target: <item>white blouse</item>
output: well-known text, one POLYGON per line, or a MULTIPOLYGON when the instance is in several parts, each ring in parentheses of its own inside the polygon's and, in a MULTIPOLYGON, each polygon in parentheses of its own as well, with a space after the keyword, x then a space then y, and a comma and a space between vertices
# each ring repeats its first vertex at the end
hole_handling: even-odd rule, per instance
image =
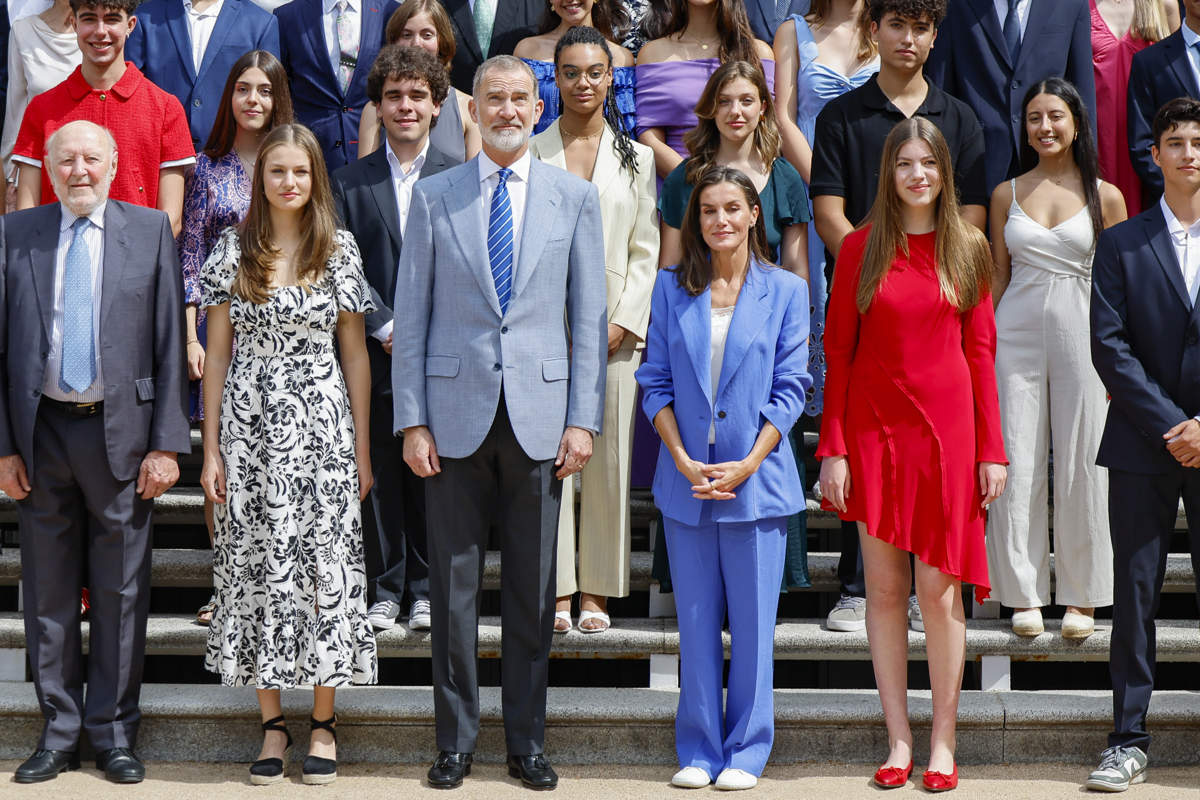
POLYGON ((709 437, 708 441, 710 445, 716 443, 715 416, 715 405, 723 361, 724 353, 730 325, 736 305, 727 307, 711 309, 711 350, 710 375, 714 408, 714 418, 710 425, 709 437))
POLYGON ((0 151, 5 175, 10 181, 15 177, 16 167, 11 158, 24 112, 31 99, 63 82, 82 61, 75 31, 57 33, 37 15, 22 17, 12 24, 9 39, 8 62, 8 89, 3 138, 0 142, 0 151))

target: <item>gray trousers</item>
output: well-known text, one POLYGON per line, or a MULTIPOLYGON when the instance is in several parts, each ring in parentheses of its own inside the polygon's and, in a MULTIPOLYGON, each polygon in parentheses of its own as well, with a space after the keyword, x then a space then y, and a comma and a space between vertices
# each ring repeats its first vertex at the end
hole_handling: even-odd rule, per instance
POLYGON ((515 439, 502 396, 491 429, 476 452, 463 459, 441 458, 441 473, 426 479, 426 506, 429 529, 438 533, 429 537, 433 691, 438 750, 473 753, 479 729, 477 663, 480 590, 489 531, 494 526, 500 538, 502 565, 502 699, 506 744, 510 755, 529 755, 543 752, 548 666, 555 606, 556 537, 561 489, 552 461, 531 460, 515 439))
POLYGON ((35 430, 30 496, 17 503, 20 524, 24 619, 28 655, 38 700, 46 721, 38 748, 73 751, 78 747, 82 728, 96 750, 134 746, 140 715, 139 703, 149 602, 152 503, 135 496, 136 480, 118 481, 112 475, 106 459, 103 413, 89 418, 72 417, 43 402, 39 410, 35 430), (80 587, 90 588, 90 643, 86 674, 86 697, 80 625, 80 587))

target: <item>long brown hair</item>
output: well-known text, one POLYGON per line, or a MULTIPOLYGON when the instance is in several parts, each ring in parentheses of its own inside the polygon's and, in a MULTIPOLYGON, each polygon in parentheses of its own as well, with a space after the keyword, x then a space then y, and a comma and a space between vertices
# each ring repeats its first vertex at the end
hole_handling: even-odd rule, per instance
POLYGON ((715 121, 718 111, 719 94, 724 87, 734 80, 745 79, 755 86, 763 106, 763 112, 754 131, 754 150, 763 163, 764 168, 769 174, 781 148, 781 139, 776 122, 772 95, 761 68, 749 62, 737 60, 722 64, 709 78, 695 107, 698 124, 684 135, 684 143, 691 156, 685 171, 685 180, 693 186, 703 171, 714 164, 721 140, 720 132, 715 121))
MULTIPOLYGON (((630 17, 623 2, 616 0, 593 0, 591 12, 592 25, 607 39, 617 42, 628 32, 630 25, 630 17)), ((538 33, 545 34, 555 29, 561 23, 561 19, 548 2, 538 33)))
MULTIPOLYGON (((742 60, 757 65, 761 63, 754 46, 755 37, 750 25, 743 0, 715 0, 716 8, 717 29, 721 40, 717 55, 718 61, 742 60)), ((681 33, 688 27, 689 15, 688 0, 664 0, 670 9, 670 15, 664 27, 660 39, 681 33)))
POLYGON ((232 151, 237 131, 237 124, 232 109, 232 97, 236 84, 246 70, 256 68, 262 70, 270 82, 272 95, 272 112, 267 126, 269 130, 279 125, 293 122, 294 115, 287 74, 279 59, 267 50, 253 50, 242 55, 233 65, 228 75, 213 125, 203 151, 214 162, 232 151))
POLYGON ((760 197, 751 180, 741 171, 727 166, 712 166, 698 178, 690 196, 682 224, 681 233, 683 253, 679 263, 673 269, 678 285, 690 296, 697 296, 710 286, 712 279, 712 268, 709 248, 703 237, 699 221, 701 196, 704 190, 712 186, 724 183, 732 184, 740 190, 748 206, 759 208, 758 220, 749 231, 748 240, 750 254, 761 264, 771 266, 760 197))
POLYGON ((266 136, 260 146, 254 170, 250 207, 239 229, 241 257, 232 292, 245 300, 260 304, 268 301, 274 263, 281 253, 274 243, 274 233, 271 228, 270 207, 265 194, 263 173, 267 156, 276 148, 287 145, 298 147, 306 153, 310 161, 311 187, 310 200, 303 210, 300 224, 302 236, 296 255, 298 281, 306 290, 323 276, 326 263, 336 249, 336 217, 328 175, 320 146, 312 132, 301 124, 294 123, 277 126, 266 136))
MULTIPOLYGON (((877 53, 877 48, 870 35, 870 25, 871 21, 869 3, 864 0, 855 23, 858 45, 856 57, 859 62, 865 62, 873 58, 877 53)), ((817 29, 823 26, 832 9, 833 0, 812 0, 809 12, 805 15, 805 19, 813 30, 817 29)))
POLYGON ((961 217, 949 149, 943 136, 935 125, 922 117, 914 117, 900 122, 892 129, 884 143, 876 198, 865 223, 871 226, 864 252, 856 299, 859 313, 867 312, 898 251, 908 254, 907 238, 902 225, 902 202, 895 188, 894 172, 901 146, 912 140, 923 141, 929 146, 942 182, 942 188, 936 201, 936 270, 942 296, 961 313, 975 306, 980 300, 990 280, 992 266, 986 240, 981 232, 961 217))
POLYGON ((422 13, 428 14, 438 35, 438 58, 448 70, 456 52, 456 42, 450 17, 438 0, 406 0, 392 13, 385 26, 385 41, 389 44, 397 44, 405 25, 414 17, 422 13))

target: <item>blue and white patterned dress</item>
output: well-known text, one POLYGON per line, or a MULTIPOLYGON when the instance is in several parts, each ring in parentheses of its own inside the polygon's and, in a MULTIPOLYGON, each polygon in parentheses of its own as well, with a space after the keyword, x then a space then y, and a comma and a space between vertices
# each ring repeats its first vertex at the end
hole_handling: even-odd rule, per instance
MULTIPOLYGON (((544 102, 544 108, 541 116, 534 128, 535 135, 549 127, 551 123, 561 115, 561 102, 560 93, 555 80, 555 66, 553 62, 522 59, 532 70, 537 80, 539 96, 544 102)), ((613 90, 618 112, 627 133, 632 137, 636 123, 635 100, 635 92, 636 80, 634 67, 613 67, 613 90)))

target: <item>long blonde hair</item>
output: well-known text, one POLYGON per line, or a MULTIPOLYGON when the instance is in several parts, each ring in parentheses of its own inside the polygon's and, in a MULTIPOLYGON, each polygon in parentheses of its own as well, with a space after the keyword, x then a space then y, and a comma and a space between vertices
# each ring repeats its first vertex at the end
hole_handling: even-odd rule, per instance
POLYGON ((981 299, 990 280, 992 265, 986 240, 980 231, 962 218, 957 197, 949 148, 936 125, 921 117, 913 117, 897 124, 888 135, 883 147, 876 198, 864 224, 871 225, 864 252, 856 299, 859 313, 867 312, 898 251, 908 254, 907 238, 902 225, 902 202, 895 188, 894 170, 901 147, 910 140, 921 140, 929 146, 942 182, 942 189, 936 201, 936 271, 942 296, 961 313, 975 306, 981 299))
POLYGON ((301 242, 296 254, 298 282, 306 290, 323 276, 326 263, 336 249, 336 217, 328 175, 320 146, 312 132, 301 124, 294 123, 276 126, 264 139, 259 148, 254 170, 250 207, 239 229, 241 255, 238 270, 232 287, 233 293, 245 300, 258 304, 267 302, 270 297, 271 276, 275 262, 281 253, 274 243, 274 233, 271 227, 270 206, 265 194, 263 182, 264 165, 269 153, 278 147, 288 145, 298 147, 306 153, 310 161, 311 195, 301 217, 301 242))
POLYGON ((1134 0, 1134 14, 1130 31, 1133 36, 1146 42, 1153 43, 1160 41, 1168 36, 1170 32, 1166 15, 1162 0, 1134 0))
MULTIPOLYGON (((872 59, 877 53, 877 48, 870 35, 870 14, 869 3, 864 1, 855 24, 857 39, 857 46, 856 59, 861 63, 872 59)), ((832 7, 832 0, 812 0, 809 11, 804 17, 811 29, 818 29, 824 25, 832 7)))

